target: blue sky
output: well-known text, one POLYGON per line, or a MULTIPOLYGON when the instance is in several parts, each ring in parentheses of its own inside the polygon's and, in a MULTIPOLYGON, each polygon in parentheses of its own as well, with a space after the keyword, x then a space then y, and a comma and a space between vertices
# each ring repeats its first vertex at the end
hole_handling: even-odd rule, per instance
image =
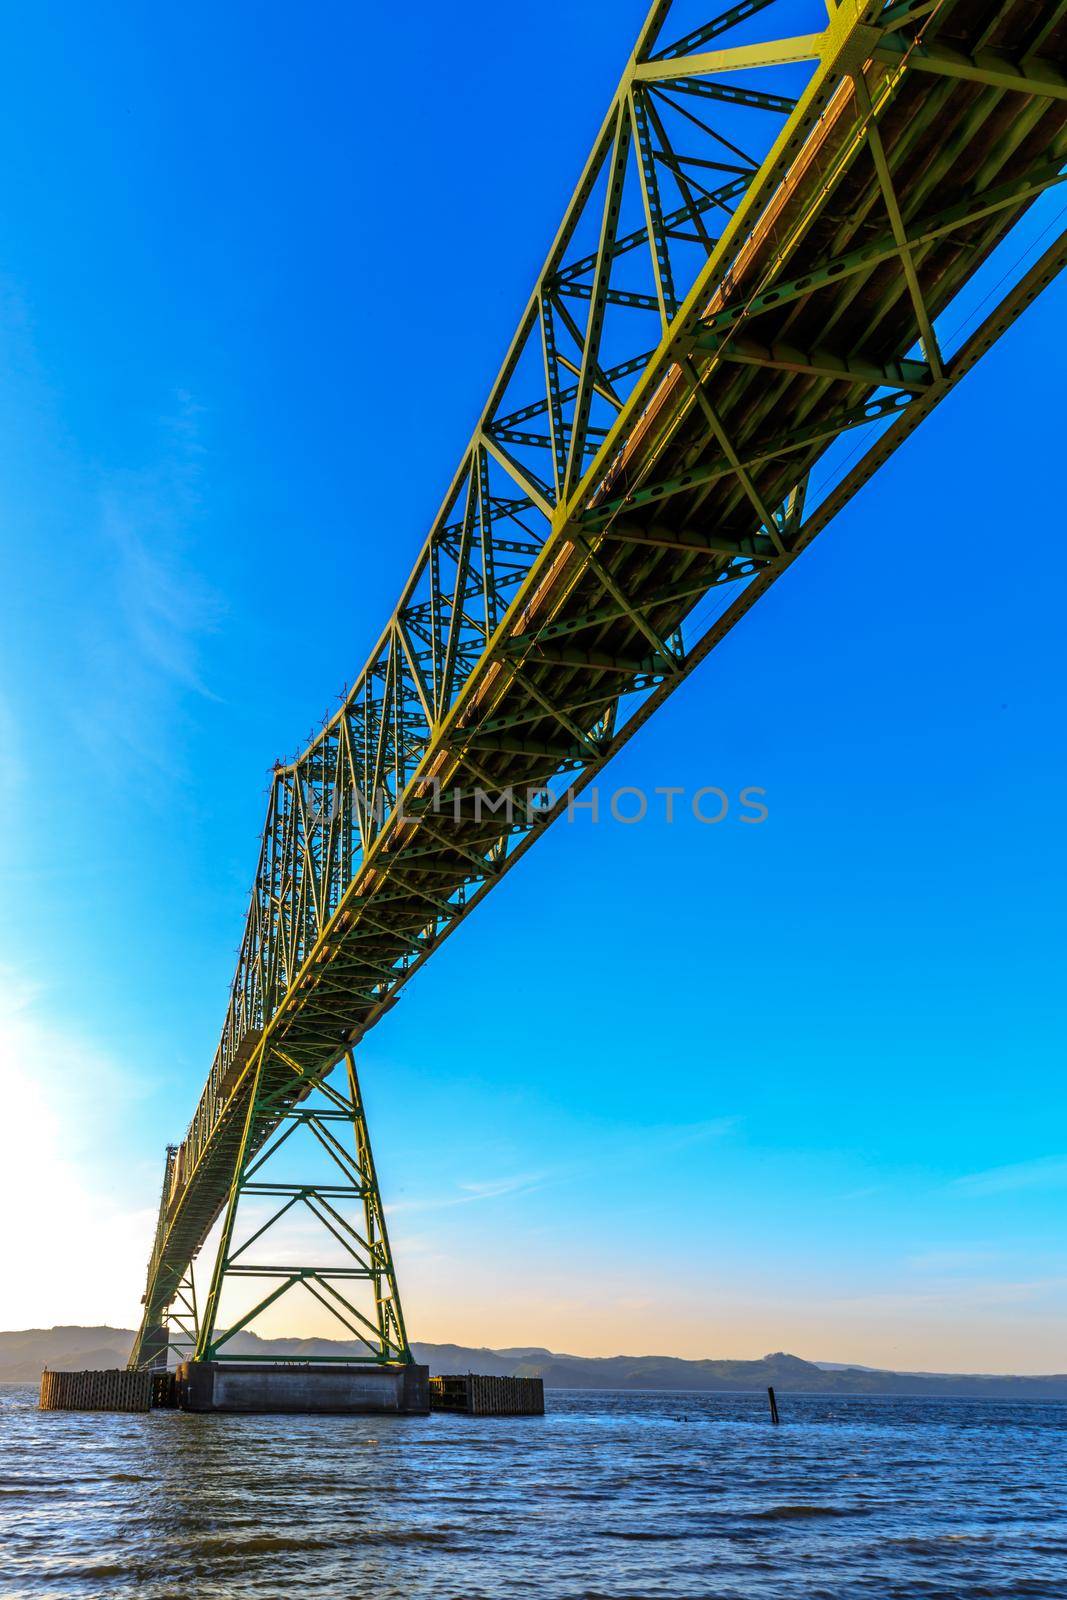
MULTIPOLYGON (((273 760, 294 752, 359 666, 390 609, 470 430, 640 21, 643 4, 567 6, 532 7, 407 8, 402 18, 329 3, 302 17, 279 5, 188 6, 168 16, 117 3, 81 13, 47 3, 12 19, 0 74, 7 115, 0 234, 0 578, 0 777, 7 1210, 27 1217, 4 1286, 0 1325, 136 1319, 166 1142, 182 1134, 218 1038, 273 760)), ((1055 365, 1067 293, 1057 283, 617 760, 612 782, 765 787, 771 816, 763 826, 557 826, 418 977, 360 1057, 411 1331, 420 1338, 548 1345, 588 1353, 758 1354, 764 1349, 885 1364, 1045 1370, 1063 1363, 1056 1329, 1067 1306, 1062 995, 1065 783, 1061 604, 1067 557, 1057 536, 1062 397, 1055 365)), ((1050 203, 1016 253, 1057 213, 1050 203)))

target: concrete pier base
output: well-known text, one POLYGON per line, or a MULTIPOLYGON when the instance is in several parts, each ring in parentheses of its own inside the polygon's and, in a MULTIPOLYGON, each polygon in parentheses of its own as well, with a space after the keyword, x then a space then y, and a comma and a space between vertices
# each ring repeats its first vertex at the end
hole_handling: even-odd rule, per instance
POLYGON ((246 1363, 236 1362, 186 1362, 178 1366, 176 1377, 177 1400, 182 1409, 197 1412, 328 1414, 386 1414, 421 1415, 429 1412, 429 1374, 427 1366, 413 1364, 367 1367, 333 1365, 246 1363))

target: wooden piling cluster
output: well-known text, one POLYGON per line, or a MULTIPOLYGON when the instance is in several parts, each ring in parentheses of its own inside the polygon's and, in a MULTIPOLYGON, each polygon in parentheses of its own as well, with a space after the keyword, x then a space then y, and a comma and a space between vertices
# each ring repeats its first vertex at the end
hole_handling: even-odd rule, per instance
POLYGON ((122 1369, 75 1371, 43 1371, 38 1406, 45 1410, 135 1412, 148 1412, 152 1402, 152 1374, 148 1371, 130 1371, 122 1369))
POLYGON ((542 1378, 499 1377, 469 1374, 430 1377, 430 1410, 477 1416, 544 1415, 544 1387, 542 1378))

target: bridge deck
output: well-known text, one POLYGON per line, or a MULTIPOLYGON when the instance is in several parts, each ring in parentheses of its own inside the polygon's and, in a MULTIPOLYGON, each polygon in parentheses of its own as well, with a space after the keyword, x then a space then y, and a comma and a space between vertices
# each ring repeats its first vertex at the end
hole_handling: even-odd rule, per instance
MULTIPOLYGON (((416 969, 587 783, 931 410, 1067 259, 1062 241, 997 303, 978 333, 954 351, 942 315, 1035 198, 1058 180, 1067 154, 1066 7, 1017 3, 866 4, 845 0, 818 42, 790 41, 792 53, 817 51, 813 75, 758 168, 744 176, 718 241, 700 232, 713 207, 693 183, 678 185, 668 214, 664 173, 669 142, 655 95, 673 84, 701 113, 740 78, 738 51, 701 51, 723 28, 664 48, 665 3, 651 13, 485 411, 395 613, 346 703, 305 753, 276 773, 238 974, 219 1054, 165 1193, 146 1299, 146 1325, 157 1319, 226 1199, 254 1072, 261 1058, 278 1115, 385 1012, 416 969), (649 264, 641 315, 658 317, 653 349, 606 343, 605 326, 638 289, 616 287, 620 261, 634 254, 612 188, 638 187, 649 264), (858 464, 830 469, 835 440, 872 424, 876 437, 858 464), (472 791, 499 795, 545 788, 545 806, 490 813, 472 791), (705 254, 690 283, 672 261, 683 226, 705 254), (596 207, 597 248, 578 257, 581 218, 596 207), (541 375, 514 403, 532 349, 541 375), (825 458, 829 481, 818 499, 809 474, 825 458), (462 796, 436 809, 435 791, 462 796)), ((910 560, 918 502, 901 505, 897 560, 910 560)))

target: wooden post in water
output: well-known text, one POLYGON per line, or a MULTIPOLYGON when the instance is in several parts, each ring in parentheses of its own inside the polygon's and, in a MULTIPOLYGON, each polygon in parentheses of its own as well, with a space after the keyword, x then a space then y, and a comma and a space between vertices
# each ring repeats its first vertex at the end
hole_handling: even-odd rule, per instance
POLYGON ((768 1394, 772 1424, 778 1425, 780 1420, 775 1394, 773 1386, 768 1386, 768 1394))

